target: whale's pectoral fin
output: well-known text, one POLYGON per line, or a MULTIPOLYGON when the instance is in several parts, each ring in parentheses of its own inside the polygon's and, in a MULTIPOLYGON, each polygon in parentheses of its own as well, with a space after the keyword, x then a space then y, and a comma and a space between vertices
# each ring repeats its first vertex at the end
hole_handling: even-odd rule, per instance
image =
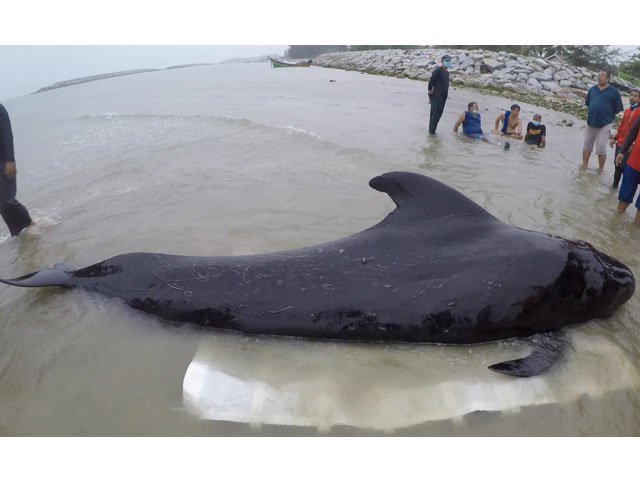
POLYGON ((531 354, 526 357, 503 362, 492 365, 488 367, 492 371, 515 377, 531 377, 546 372, 559 360, 563 353, 566 345, 566 339, 564 334, 560 332, 551 332, 549 333, 544 333, 533 336, 534 348, 531 354))

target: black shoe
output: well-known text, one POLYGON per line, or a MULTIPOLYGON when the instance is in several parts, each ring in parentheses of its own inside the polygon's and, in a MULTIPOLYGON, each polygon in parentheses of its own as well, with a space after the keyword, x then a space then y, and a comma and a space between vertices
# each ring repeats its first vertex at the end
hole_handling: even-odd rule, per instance
POLYGON ((510 142, 508 141, 506 142, 505 142, 504 146, 504 150, 506 151, 510 149, 510 142))

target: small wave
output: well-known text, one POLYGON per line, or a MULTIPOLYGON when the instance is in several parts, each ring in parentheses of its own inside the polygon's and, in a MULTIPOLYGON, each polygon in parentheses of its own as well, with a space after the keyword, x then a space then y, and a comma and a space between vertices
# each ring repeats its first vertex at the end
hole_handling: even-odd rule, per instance
POLYGON ((81 116, 79 120, 105 120, 115 122, 130 120, 151 121, 155 120, 179 122, 190 121, 206 121, 214 123, 230 123, 247 127, 251 127, 263 129, 276 129, 290 134, 308 136, 317 139, 321 138, 319 135, 301 128, 289 125, 281 126, 274 126, 254 121, 246 118, 223 115, 205 114, 164 114, 142 113, 128 113, 106 112, 107 113, 90 114, 81 116))
POLYGON ((87 115, 83 117, 80 118, 82 118, 89 117, 87 118, 94 117, 101 117, 109 119, 118 118, 120 115, 116 112, 107 112, 107 113, 95 115, 87 115))
POLYGON ((47 214, 37 209, 32 209, 30 212, 32 219, 34 223, 28 228, 23 231, 23 234, 34 236, 38 236, 44 234, 48 228, 60 224, 62 221, 62 217, 55 214, 47 214))
POLYGON ((214 121, 212 122, 225 121, 243 123, 256 123, 244 118, 238 118, 224 115, 204 114, 166 114, 144 113, 129 113, 107 112, 105 113, 89 114, 80 116, 79 119, 83 121, 88 120, 108 120, 112 121, 135 120, 142 120, 147 121, 152 120, 175 121, 214 121))
POLYGON ((289 134, 294 134, 301 135, 310 136, 317 139, 321 139, 322 138, 318 135, 312 132, 310 132, 301 128, 290 126, 280 126, 278 127, 273 127, 276 128, 282 129, 285 131, 289 134))

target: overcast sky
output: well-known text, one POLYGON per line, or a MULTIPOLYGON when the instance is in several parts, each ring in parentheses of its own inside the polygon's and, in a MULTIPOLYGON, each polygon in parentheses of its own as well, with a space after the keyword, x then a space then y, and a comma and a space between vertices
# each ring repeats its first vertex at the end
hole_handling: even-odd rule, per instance
POLYGON ((237 46, 47 46, 0 46, 0 100, 28 94, 56 82, 85 76, 139 68, 163 68, 174 65, 193 63, 215 63, 235 57, 249 57, 273 54, 283 55, 287 45, 237 46))
MULTIPOLYGON (((0 45, 0 101, 6 99, 28 94, 56 82, 86 76, 132 69, 153 68, 163 68, 174 65, 193 63, 215 63, 236 57, 249 57, 274 54, 283 55, 288 45, 234 46, 99 46, 46 46, 10 46, 0 45)), ((631 46, 623 49, 630 50, 631 46)))
MULTIPOLYGON (((52 83, 84 76, 138 68, 164 68, 175 64, 217 62, 230 58, 284 53, 286 45, 260 45, 268 43, 311 44, 422 44, 637 44, 636 30, 604 22, 588 8, 575 8, 568 2, 563 3, 556 0, 538 0, 534 9, 528 3, 502 8, 503 0, 459 0, 460 8, 452 9, 451 2, 416 2, 412 0, 396 0, 387 8, 363 8, 359 2, 336 0, 309 3, 303 8, 298 0, 237 0, 230 2, 209 2, 202 0, 181 0, 175 3, 152 0, 111 0, 107 2, 88 2, 84 0, 23 0, 3 3, 0 33, 0 100, 28 94, 52 83)), ((624 15, 624 0, 616 4, 617 15, 624 15)))

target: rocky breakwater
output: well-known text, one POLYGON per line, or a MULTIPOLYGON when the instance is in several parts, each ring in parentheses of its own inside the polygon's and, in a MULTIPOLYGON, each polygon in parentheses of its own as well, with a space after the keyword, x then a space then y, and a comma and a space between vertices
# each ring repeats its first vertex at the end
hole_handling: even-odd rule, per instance
MULTIPOLYGON (((596 83, 597 72, 581 67, 572 66, 558 57, 544 59, 519 55, 511 53, 474 50, 414 49, 416 50, 379 50, 323 54, 314 59, 314 65, 324 67, 358 71, 373 74, 428 81, 434 68, 440 64, 441 57, 446 53, 452 57, 452 66, 450 70, 451 85, 469 87, 489 93, 575 115, 582 119, 586 117, 584 99, 589 88, 596 83)), ((624 94, 634 87, 630 83, 613 76, 610 82, 624 94)))

